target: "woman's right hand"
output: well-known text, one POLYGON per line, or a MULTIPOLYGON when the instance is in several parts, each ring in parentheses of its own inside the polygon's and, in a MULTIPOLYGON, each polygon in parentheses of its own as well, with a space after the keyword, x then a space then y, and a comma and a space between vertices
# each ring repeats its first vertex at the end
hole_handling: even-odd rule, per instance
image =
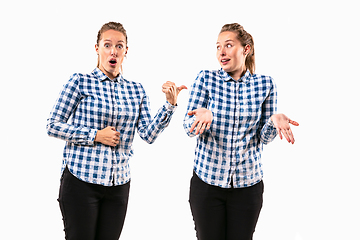
POLYGON ((192 125, 190 129, 190 133, 192 133, 196 126, 196 130, 195 134, 198 135, 199 133, 201 134, 203 133, 205 129, 209 130, 213 119, 213 115, 211 111, 205 108, 200 108, 189 112, 188 113, 189 116, 194 115, 196 116, 195 122, 192 125))
POLYGON ((101 130, 98 130, 94 141, 99 142, 105 145, 108 145, 114 147, 119 143, 120 137, 120 133, 116 131, 115 127, 113 127, 109 126, 101 130))

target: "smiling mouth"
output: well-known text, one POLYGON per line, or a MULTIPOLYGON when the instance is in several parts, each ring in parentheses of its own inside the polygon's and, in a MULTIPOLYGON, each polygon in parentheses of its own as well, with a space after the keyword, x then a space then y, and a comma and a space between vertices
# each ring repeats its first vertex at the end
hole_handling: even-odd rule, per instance
POLYGON ((222 59, 221 62, 222 64, 226 64, 231 60, 229 59, 222 59))

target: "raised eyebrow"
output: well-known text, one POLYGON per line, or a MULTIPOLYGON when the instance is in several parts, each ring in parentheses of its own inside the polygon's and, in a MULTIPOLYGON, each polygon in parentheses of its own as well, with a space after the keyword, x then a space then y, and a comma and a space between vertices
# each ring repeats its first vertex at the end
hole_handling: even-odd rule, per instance
MULTIPOLYGON (((224 42, 233 42, 233 40, 229 39, 224 42)), ((216 42, 217 45, 221 43, 217 42, 216 42)))
MULTIPOLYGON (((103 41, 107 42, 111 42, 111 40, 110 39, 106 39, 103 41)), ((123 40, 119 40, 118 43, 120 42, 123 43, 125 42, 123 40)))

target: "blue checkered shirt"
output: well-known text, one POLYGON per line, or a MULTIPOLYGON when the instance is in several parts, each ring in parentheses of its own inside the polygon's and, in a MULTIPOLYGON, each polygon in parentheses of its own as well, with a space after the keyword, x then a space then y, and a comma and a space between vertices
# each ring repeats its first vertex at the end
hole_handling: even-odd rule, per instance
MULTIPOLYGON (((251 75, 249 71, 238 81, 234 81, 223 69, 212 71, 201 71, 198 75, 192 87, 188 105, 187 112, 199 108, 206 108, 212 112, 213 116, 213 121, 210 128, 198 136, 194 162, 194 171, 203 181, 211 185, 227 188, 231 188, 231 180, 233 183, 233 187, 238 188, 246 187, 254 185, 262 180, 263 175, 261 159, 261 154, 263 149, 263 145, 272 141, 277 135, 276 129, 269 117, 276 113, 277 97, 276 85, 271 77, 256 74, 251 75)), ((193 137, 195 132, 190 133, 191 126, 195 120, 195 116, 189 116, 186 114, 184 121, 184 129, 189 136, 193 137)))
POLYGON ((149 143, 153 143, 159 134, 167 127, 176 107, 167 102, 158 111, 155 117, 151 118, 148 98, 143 87, 140 83, 132 82, 125 79, 120 75, 111 81, 101 70, 97 68, 90 74, 74 74, 64 86, 53 108, 47 121, 47 129, 48 135, 67 141, 63 153, 62 172, 67 165, 69 169, 77 178, 87 182, 107 186, 126 184, 130 179, 129 158, 133 155, 132 144, 136 128, 141 138, 149 143), (108 146, 94 141, 97 131, 112 125, 120 134, 120 143, 115 147, 108 146))

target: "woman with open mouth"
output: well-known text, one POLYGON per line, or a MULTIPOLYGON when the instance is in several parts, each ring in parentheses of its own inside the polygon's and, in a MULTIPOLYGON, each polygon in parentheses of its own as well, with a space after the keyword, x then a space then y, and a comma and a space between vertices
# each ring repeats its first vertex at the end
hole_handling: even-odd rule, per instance
POLYGON ((185 86, 178 87, 172 82, 167 82, 161 87, 166 96, 167 101, 158 111, 154 118, 150 117, 149 100, 141 83, 125 80, 121 73, 123 60, 128 51, 126 31, 120 23, 110 22, 103 25, 98 34, 95 48, 98 55, 98 66, 89 74, 73 74, 62 90, 53 108, 47 121, 47 131, 49 136, 55 137, 66 141, 62 162, 62 174, 58 201, 63 217, 65 238, 69 240, 93 239, 102 240, 115 240, 119 238, 123 227, 127 208, 130 184, 129 158, 133 155, 132 144, 136 128, 142 139, 149 143, 153 143, 159 135, 168 125, 176 108, 178 94, 185 86))
POLYGON ((217 49, 217 59, 222 69, 213 71, 205 70, 199 73, 192 87, 184 123, 184 129, 190 137, 197 136, 197 143, 194 162, 194 172, 191 180, 189 200, 198 240, 251 240, 253 235, 263 202, 263 174, 261 160, 263 144, 268 144, 279 134, 280 138, 285 137, 289 143, 294 143, 294 137, 289 124, 300 125, 283 114, 276 114, 277 108, 277 93, 275 83, 271 77, 263 75, 255 74, 255 67, 254 44, 252 36, 244 30, 240 24, 225 24, 220 32, 216 45, 217 49))

